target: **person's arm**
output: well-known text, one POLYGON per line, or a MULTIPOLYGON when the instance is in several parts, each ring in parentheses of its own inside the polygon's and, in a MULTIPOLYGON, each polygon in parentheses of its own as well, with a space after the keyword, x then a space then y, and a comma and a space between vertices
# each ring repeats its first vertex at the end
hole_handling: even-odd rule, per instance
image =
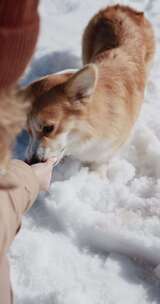
POLYGON ((22 215, 31 207, 35 200, 40 190, 40 185, 37 177, 32 168, 23 162, 17 160, 13 160, 9 168, 10 176, 14 181, 17 186, 10 190, 0 190, 0 258, 6 251, 9 247, 16 233, 20 226, 22 215))
POLYGON ((38 0, 1 0, 0 3, 0 67, 1 71, 0 76, 0 90, 7 88, 16 83, 18 79, 23 73, 25 68, 33 53, 37 39, 39 28, 38 4, 38 0))

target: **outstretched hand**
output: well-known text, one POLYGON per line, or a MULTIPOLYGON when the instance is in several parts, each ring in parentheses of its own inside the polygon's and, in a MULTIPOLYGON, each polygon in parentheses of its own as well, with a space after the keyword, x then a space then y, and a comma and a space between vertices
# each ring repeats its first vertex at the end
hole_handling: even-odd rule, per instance
POLYGON ((50 184, 52 175, 52 171, 53 167, 56 162, 56 159, 54 158, 52 158, 46 161, 47 162, 39 163, 35 164, 31 166, 38 180, 40 188, 40 191, 48 191, 50 184))

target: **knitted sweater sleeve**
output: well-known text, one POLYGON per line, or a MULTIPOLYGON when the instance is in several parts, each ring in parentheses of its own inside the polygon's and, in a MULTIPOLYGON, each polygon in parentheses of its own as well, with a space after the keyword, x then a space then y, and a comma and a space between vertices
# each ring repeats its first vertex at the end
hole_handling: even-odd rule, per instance
POLYGON ((7 191, 5 190, 0 190, 0 262, 2 257, 6 252, 11 244, 11 243, 14 238, 16 233, 19 228, 21 223, 22 215, 31 207, 35 200, 39 192, 39 185, 38 180, 32 168, 23 162, 18 160, 12 160, 9 169, 9 173, 11 177, 15 184, 14 188, 7 191))
POLYGON ((1 0, 0 3, 0 90, 8 87, 16 83, 18 79, 24 71, 25 68, 30 59, 36 44, 39 28, 39 18, 37 9, 38 7, 38 0, 1 0))

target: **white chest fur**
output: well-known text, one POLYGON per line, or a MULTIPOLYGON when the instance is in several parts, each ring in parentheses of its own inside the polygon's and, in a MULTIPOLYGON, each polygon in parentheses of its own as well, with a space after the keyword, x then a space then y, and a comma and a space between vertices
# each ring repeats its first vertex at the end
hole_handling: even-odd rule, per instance
POLYGON ((90 139, 92 140, 84 141, 86 142, 80 141, 75 144, 75 142, 72 146, 72 143, 67 151, 68 156, 69 155, 71 155, 79 159, 80 161, 85 162, 92 162, 103 163, 107 162, 109 158, 113 155, 114 150, 112 146, 112 143, 108 140, 98 139, 100 140, 94 139, 90 139))

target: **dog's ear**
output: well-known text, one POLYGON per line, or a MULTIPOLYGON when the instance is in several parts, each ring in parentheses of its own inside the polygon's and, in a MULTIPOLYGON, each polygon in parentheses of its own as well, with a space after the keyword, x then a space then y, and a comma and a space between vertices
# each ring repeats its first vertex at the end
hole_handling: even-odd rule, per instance
POLYGON ((29 97, 31 97, 32 101, 33 102, 44 93, 48 91, 51 87, 51 82, 48 81, 48 77, 43 77, 45 78, 40 79, 36 81, 35 81, 26 87, 22 89, 22 93, 23 92, 29 97))
POLYGON ((32 102, 36 101, 40 96, 46 93, 51 89, 56 86, 61 84, 68 80, 68 78, 73 77, 71 76, 75 73, 73 72, 65 72, 62 74, 55 74, 47 75, 44 77, 40 79, 35 81, 23 89, 23 93, 24 91, 28 96, 32 98, 32 102))
POLYGON ((90 99, 89 97, 92 95, 95 89, 97 81, 97 69, 95 64, 90 64, 88 65, 87 65, 82 69, 73 75, 67 82, 64 89, 67 96, 71 102, 82 103, 89 101, 90 99))
POLYGON ((31 109, 33 104, 34 104, 38 97, 46 91, 44 90, 47 90, 46 84, 47 86, 47 79, 45 78, 38 80, 25 87, 22 87, 18 85, 16 87, 16 93, 17 97, 21 98, 21 100, 27 101, 28 105, 29 105, 29 109, 31 109))

